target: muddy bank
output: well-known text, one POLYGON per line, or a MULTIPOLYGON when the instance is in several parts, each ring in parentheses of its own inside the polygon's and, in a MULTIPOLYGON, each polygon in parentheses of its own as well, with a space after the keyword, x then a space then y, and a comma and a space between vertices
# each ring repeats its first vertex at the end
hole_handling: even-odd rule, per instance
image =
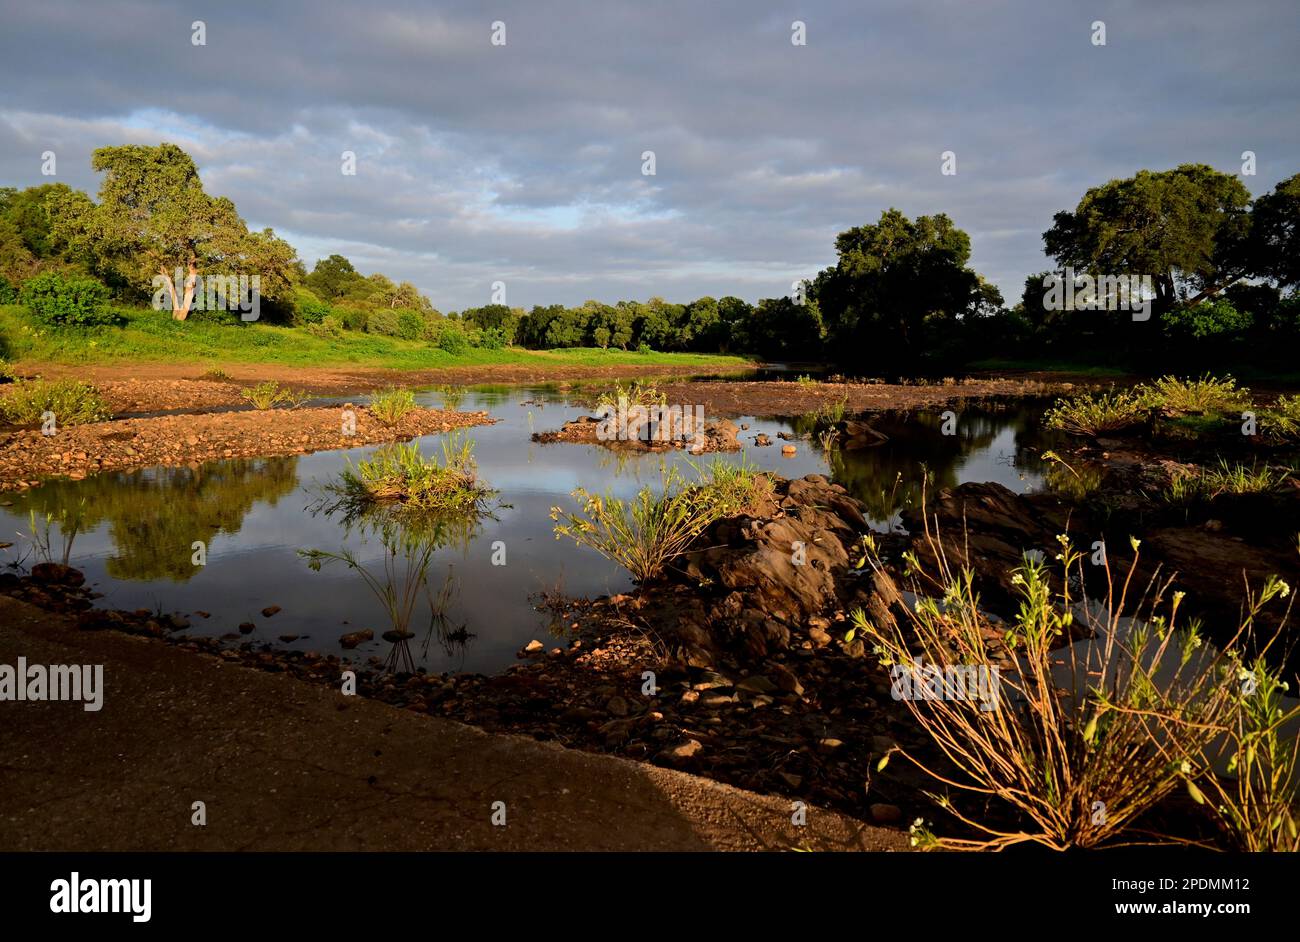
POLYGON ((703 405, 706 415, 734 418, 741 416, 794 416, 842 407, 845 413, 856 413, 956 406, 965 401, 998 398, 1044 396, 1062 393, 1078 388, 1075 383, 1032 379, 991 379, 966 379, 950 383, 903 385, 879 383, 715 382, 668 383, 659 387, 669 403, 685 406, 703 405))
POLYGON ((362 406, 352 408, 356 430, 344 421, 346 410, 341 407, 261 410, 114 420, 77 426, 61 426, 53 436, 44 436, 39 429, 0 430, 0 491, 34 487, 44 477, 59 476, 78 480, 91 474, 155 466, 175 466, 228 458, 287 456, 399 440, 492 422, 486 412, 465 413, 430 409, 414 409, 392 427, 384 425, 362 406))
MULTIPOLYGON (((17 374, 26 377, 37 375, 50 379, 69 377, 98 385, 114 413, 189 410, 246 405, 239 390, 269 380, 319 396, 361 395, 386 386, 418 387, 440 384, 467 385, 491 383, 518 384, 658 376, 688 376, 712 372, 699 366, 656 365, 584 366, 553 366, 543 361, 537 365, 503 364, 418 370, 348 367, 307 367, 272 364, 158 364, 148 363, 77 365, 21 362, 16 365, 17 374), (225 377, 213 380, 208 373, 219 368, 225 377)), ((739 371, 759 365, 739 362, 734 368, 739 371)))

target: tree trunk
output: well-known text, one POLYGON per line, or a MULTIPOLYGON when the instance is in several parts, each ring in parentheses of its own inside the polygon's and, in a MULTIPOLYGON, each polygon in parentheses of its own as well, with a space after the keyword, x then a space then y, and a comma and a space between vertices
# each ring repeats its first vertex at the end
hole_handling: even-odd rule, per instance
MULTIPOLYGON (((185 283, 185 292, 182 305, 178 308, 173 300, 173 315, 174 319, 183 321, 187 319, 189 311, 193 303, 197 272, 196 260, 191 258, 188 264, 188 271, 185 283)), ((175 295, 173 288, 173 299, 175 295)))

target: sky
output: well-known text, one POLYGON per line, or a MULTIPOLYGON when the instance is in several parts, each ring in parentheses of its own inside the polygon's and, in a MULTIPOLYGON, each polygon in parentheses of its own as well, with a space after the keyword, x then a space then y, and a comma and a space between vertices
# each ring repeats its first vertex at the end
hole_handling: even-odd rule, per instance
POLYGON ((1073 208, 1088 188, 1135 172, 1196 161, 1241 174, 1243 151, 1255 152, 1255 174, 1241 177, 1255 196, 1300 170, 1300 23, 1295 0, 1079 0, 1006 0, 606 2, 247 2, 0 0, 0 186, 32 186, 57 180, 93 193, 99 188, 89 155, 107 145, 176 143, 196 158, 207 192, 230 197, 251 228, 270 227, 293 244, 308 267, 331 252, 346 255, 360 271, 412 281, 444 312, 487 303, 499 281, 511 306, 660 297, 681 303, 702 296, 775 297, 834 261, 834 236, 893 207, 913 216, 945 212, 971 236, 971 265, 1015 302, 1027 274, 1049 268, 1040 237, 1057 211, 1073 208), (56 154, 54 179, 41 173, 46 151, 56 154), (356 154, 355 174, 344 174, 344 151, 356 154))

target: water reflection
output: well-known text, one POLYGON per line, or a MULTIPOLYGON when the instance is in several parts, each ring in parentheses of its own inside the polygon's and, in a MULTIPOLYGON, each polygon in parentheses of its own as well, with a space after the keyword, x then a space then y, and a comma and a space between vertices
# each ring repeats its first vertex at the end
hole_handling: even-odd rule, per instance
MULTIPOLYGON (((212 613, 192 620, 194 631, 276 646, 337 652, 339 637, 369 628, 377 636, 350 653, 387 658, 394 669, 498 671, 531 639, 545 636, 548 620, 530 601, 541 591, 586 596, 624 592, 632 585, 626 573, 591 550, 553 537, 550 507, 571 505, 575 487, 630 498, 642 485, 656 485, 665 464, 691 477, 693 456, 680 451, 646 454, 567 444, 539 445, 529 442, 530 431, 554 428, 588 411, 586 395, 571 387, 492 387, 459 390, 462 409, 490 411, 498 423, 471 429, 480 477, 499 493, 488 514, 395 521, 382 514, 348 514, 321 502, 323 486, 377 449, 370 447, 276 459, 232 460, 197 466, 100 475, 80 481, 57 481, 0 502, 0 533, 25 533, 30 510, 40 519, 86 503, 70 563, 84 570, 109 607, 212 613), (321 575, 308 571, 298 551, 315 547, 343 559, 345 552, 380 582, 381 595, 359 569, 337 561, 321 575), (424 580, 415 582, 415 610, 403 621, 390 619, 386 598, 406 599, 405 570, 418 574, 425 551, 424 580), (193 565, 192 543, 207 543, 207 565, 193 565), (382 633, 397 629, 412 636, 381 642, 382 633), (256 626, 246 637, 234 631, 243 622, 256 626), (260 613, 273 605, 280 611, 269 619, 260 613)), ((1046 480, 1075 481, 1075 473, 1041 456, 1053 443, 1037 430, 1041 405, 1023 402, 1010 409, 959 408, 954 435, 944 435, 942 410, 873 416, 868 421, 888 439, 871 448, 818 447, 805 420, 743 417, 742 453, 716 456, 792 477, 827 474, 866 504, 874 526, 889 527, 906 507, 918 505, 926 474, 930 489, 970 481, 997 481, 1018 492, 1042 488, 1046 480), (792 436, 797 454, 783 458, 777 434, 792 436), (768 448, 753 444, 759 431, 775 440, 768 448)), ((12 549, 0 549, 0 562, 11 562, 30 549, 18 540, 12 549)), ((446 390, 428 390, 416 397, 424 404, 442 406, 446 390)), ((437 451, 439 435, 418 440, 423 451, 437 451)))

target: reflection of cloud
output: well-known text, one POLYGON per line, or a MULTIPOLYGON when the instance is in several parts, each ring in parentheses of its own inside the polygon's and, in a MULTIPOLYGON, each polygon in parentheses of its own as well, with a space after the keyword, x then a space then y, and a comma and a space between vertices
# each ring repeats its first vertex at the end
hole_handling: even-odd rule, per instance
POLYGON ((1259 192, 1295 170, 1299 76, 1291 66, 1298 32, 1291 4, 1278 0, 1253 3, 1250 16, 1209 0, 1094 3, 1088 10, 1017 0, 994 5, 828 2, 797 14, 808 23, 808 46, 790 46, 788 9, 744 0, 556 7, 504 0, 488 12, 468 0, 430 7, 415 0, 372 4, 362 13, 342 0, 223 4, 198 13, 147 0, 107 0, 89 7, 64 0, 27 4, 4 0, 0 75, 0 184, 37 184, 40 151, 56 150, 61 180, 94 191, 89 152, 107 143, 176 141, 196 155, 210 190, 231 196, 252 226, 272 225, 299 247, 307 261, 335 251, 420 286, 444 310, 486 301, 493 280, 506 280, 514 304, 658 295, 681 301, 705 293, 771 297, 832 259, 834 234, 893 205, 912 215, 945 210, 972 235, 975 264, 1015 298, 1025 273, 1045 268, 1039 234, 1090 185, 1136 170, 1198 159, 1231 171, 1244 148, 1259 154, 1259 192), (939 175, 939 154, 950 149, 958 154, 958 176, 939 175), (207 46, 190 46, 190 21, 206 16, 207 46), (509 26, 505 48, 487 42, 493 18, 509 26), (1107 21, 1107 47, 1090 46, 1093 19, 1107 21), (355 178, 338 172, 343 149, 359 156, 355 178), (640 154, 655 149, 659 174, 640 175, 640 154))

